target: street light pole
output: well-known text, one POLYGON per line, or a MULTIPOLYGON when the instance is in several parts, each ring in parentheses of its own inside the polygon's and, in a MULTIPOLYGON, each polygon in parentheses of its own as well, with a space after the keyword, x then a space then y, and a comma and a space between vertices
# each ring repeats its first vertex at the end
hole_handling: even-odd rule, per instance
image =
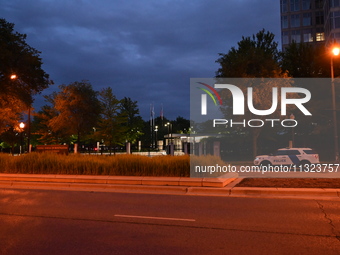
POLYGON ((335 162, 338 162, 339 160, 338 138, 337 123, 336 103, 335 87, 334 80, 334 73, 333 58, 334 56, 338 56, 340 52, 340 49, 336 47, 334 49, 333 47, 331 58, 331 85, 332 93, 332 102, 333 122, 333 128, 334 144, 335 162))
POLYGON ((168 123, 164 125, 168 127, 168 144, 169 154, 173 156, 174 154, 174 146, 172 140, 172 123, 168 122, 168 123))
POLYGON ((168 144, 166 145, 170 145, 170 123, 169 122, 164 125, 168 127, 168 144))
POLYGON ((158 150, 158 135, 157 137, 158 126, 155 126, 155 149, 158 150))
MULTIPOLYGON (((293 148, 294 146, 294 139, 295 133, 294 126, 292 127, 291 142, 290 147, 293 148)), ((293 113, 290 115, 290 119, 293 120, 295 119, 295 117, 293 113)))
MULTIPOLYGON (((27 129, 27 152, 30 153, 31 151, 30 138, 31 140, 31 103, 28 108, 28 112, 27 129)), ((11 80, 15 80, 19 79, 17 75, 16 74, 12 74, 10 77, 11 80)))
POLYGON ((30 153, 31 151, 31 106, 29 106, 28 111, 27 129, 27 153, 30 153))
POLYGON ((20 131, 20 141, 21 139, 20 144, 20 155, 22 154, 23 146, 23 133, 25 125, 22 121, 19 125, 20 131))

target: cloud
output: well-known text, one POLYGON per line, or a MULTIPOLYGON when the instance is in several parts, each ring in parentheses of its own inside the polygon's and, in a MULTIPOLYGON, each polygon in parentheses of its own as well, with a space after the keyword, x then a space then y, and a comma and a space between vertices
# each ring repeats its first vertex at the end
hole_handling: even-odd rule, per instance
POLYGON ((225 53, 240 40, 242 36, 249 36, 264 28, 276 34, 279 41, 279 4, 271 0, 236 0, 222 1, 212 0, 208 1, 200 0, 129 0, 123 1, 101 0, 96 1, 82 0, 0 0, 2 8, 1 16, 16 25, 15 30, 28 35, 27 42, 33 47, 41 51, 45 70, 56 84, 44 93, 57 89, 56 85, 65 84, 85 79, 90 81, 96 90, 110 86, 119 99, 125 96, 138 101, 142 116, 147 119, 150 103, 163 104, 165 117, 174 119, 179 115, 189 118, 189 78, 194 77, 213 77, 218 67, 215 62, 220 52, 225 53))

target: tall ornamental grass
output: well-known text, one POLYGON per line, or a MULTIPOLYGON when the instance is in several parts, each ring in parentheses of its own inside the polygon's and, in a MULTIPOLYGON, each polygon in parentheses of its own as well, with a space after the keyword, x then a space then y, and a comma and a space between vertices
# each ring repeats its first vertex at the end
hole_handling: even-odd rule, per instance
POLYGON ((80 174, 89 175, 108 175, 131 176, 159 176, 190 177, 190 163, 189 156, 163 156, 149 157, 137 155, 122 155, 108 156, 71 154, 67 156, 50 153, 30 153, 19 156, 13 156, 6 154, 0 154, 0 173, 43 174, 65 174, 76 175, 80 174))

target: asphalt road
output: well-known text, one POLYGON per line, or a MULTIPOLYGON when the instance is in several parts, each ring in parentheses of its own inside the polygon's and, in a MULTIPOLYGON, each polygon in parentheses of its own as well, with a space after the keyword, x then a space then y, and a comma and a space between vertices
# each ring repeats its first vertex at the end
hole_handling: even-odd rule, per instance
POLYGON ((340 202, 334 201, 283 199, 206 197, 159 195, 64 191, 22 190, 0 189, 0 255, 76 254, 91 254, 222 254, 340 254, 340 202))

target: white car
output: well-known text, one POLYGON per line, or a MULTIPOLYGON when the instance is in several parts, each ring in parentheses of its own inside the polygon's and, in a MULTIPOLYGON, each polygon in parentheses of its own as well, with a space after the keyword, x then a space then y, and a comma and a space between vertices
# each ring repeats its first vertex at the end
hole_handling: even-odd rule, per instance
POLYGON ((315 164, 320 163, 319 159, 319 155, 316 152, 309 148, 281 148, 283 149, 278 149, 274 154, 266 155, 260 155, 255 157, 254 164, 257 165, 296 165, 315 164))

